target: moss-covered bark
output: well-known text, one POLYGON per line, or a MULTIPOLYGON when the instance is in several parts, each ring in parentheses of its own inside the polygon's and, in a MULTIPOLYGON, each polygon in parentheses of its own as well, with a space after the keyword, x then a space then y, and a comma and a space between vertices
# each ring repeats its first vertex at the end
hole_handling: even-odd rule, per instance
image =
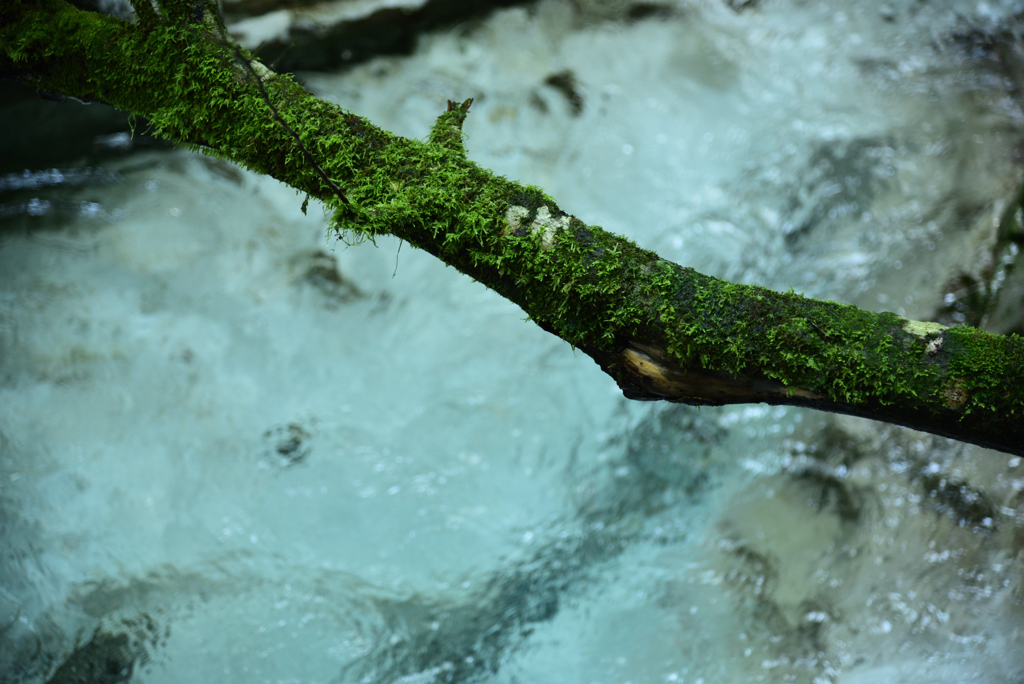
POLYGON ((163 136, 284 181, 333 207, 335 229, 366 236, 393 234, 429 252, 520 305, 540 326, 590 354, 620 385, 627 397, 704 404, 759 402, 800 405, 880 419, 1020 454, 1024 452, 1024 338, 992 335, 973 328, 947 328, 766 289, 723 282, 669 262, 627 240, 564 213, 543 191, 496 176, 465 159, 460 130, 470 104, 453 105, 440 117, 427 143, 391 135, 361 118, 312 96, 291 80, 253 62, 225 39, 209 3, 168 0, 136 24, 74 9, 62 0, 0 0, 0 74, 82 99, 96 99, 147 117, 163 136), (319 161, 319 170, 307 161, 306 150, 319 161))

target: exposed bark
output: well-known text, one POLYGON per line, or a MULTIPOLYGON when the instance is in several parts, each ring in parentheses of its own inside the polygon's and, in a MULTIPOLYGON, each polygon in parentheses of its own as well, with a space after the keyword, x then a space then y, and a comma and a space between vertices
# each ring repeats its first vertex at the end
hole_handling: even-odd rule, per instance
POLYGON ((359 235, 392 234, 425 250, 517 303, 542 327, 588 353, 617 382, 628 398, 710 405, 751 402, 798 405, 882 420, 1024 455, 1024 338, 909 321, 891 313, 875 314, 846 305, 717 280, 662 259, 627 240, 566 214, 542 190, 497 177, 465 158, 460 131, 470 103, 449 106, 426 143, 393 136, 361 118, 312 96, 286 76, 275 75, 228 41, 208 1, 162 0, 160 12, 136 24, 75 9, 61 0, 0 0, 0 74, 82 99, 96 99, 147 117, 163 136, 279 179, 335 208, 334 228, 359 235))

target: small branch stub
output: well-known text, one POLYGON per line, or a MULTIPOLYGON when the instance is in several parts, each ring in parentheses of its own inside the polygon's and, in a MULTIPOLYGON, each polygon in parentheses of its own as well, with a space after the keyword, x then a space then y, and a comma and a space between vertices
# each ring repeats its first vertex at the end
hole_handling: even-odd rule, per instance
POLYGON ((472 97, 460 103, 448 100, 446 112, 439 116, 432 129, 429 137, 431 144, 436 144, 455 152, 464 158, 466 154, 463 142, 462 126, 473 101, 472 97))

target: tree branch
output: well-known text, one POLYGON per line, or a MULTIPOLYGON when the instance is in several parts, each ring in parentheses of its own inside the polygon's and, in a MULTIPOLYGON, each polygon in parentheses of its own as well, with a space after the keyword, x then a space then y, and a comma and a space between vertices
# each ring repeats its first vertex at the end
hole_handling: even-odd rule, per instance
MULTIPOLYGON (((16 73, 37 88, 100 101, 148 117, 161 135, 279 179, 335 208, 333 227, 368 237, 390 233, 434 255, 521 306, 537 324, 591 355, 629 397, 711 405, 750 402, 797 405, 883 420, 1018 454, 1024 454, 1024 340, 1017 336, 997 336, 969 327, 949 328, 761 288, 724 282, 662 259, 627 240, 566 214, 542 190, 498 177, 464 158, 460 129, 469 105, 448 105, 426 143, 393 136, 361 118, 312 96, 286 76, 252 79, 231 48, 209 33, 208 21, 179 20, 143 26, 75 9, 61 0, 0 0, 0 73, 16 73), (288 124, 266 116, 267 102, 288 102, 288 124), (360 208, 357 221, 345 200, 360 208)), ((176 7, 172 17, 183 17, 184 3, 165 0, 160 7, 176 7)))

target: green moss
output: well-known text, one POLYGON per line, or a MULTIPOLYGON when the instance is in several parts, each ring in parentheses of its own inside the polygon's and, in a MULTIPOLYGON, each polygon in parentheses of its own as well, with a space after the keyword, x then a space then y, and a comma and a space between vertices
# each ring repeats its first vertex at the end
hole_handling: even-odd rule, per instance
POLYGON ((964 415, 981 412, 999 412, 1024 419, 1024 411, 1018 402, 1007 401, 1019 394, 1019 388, 1024 386, 1024 340, 1016 335, 996 336, 974 328, 963 327, 949 329, 945 334, 944 348, 949 354, 949 377, 953 378, 966 396, 962 411, 964 415))

